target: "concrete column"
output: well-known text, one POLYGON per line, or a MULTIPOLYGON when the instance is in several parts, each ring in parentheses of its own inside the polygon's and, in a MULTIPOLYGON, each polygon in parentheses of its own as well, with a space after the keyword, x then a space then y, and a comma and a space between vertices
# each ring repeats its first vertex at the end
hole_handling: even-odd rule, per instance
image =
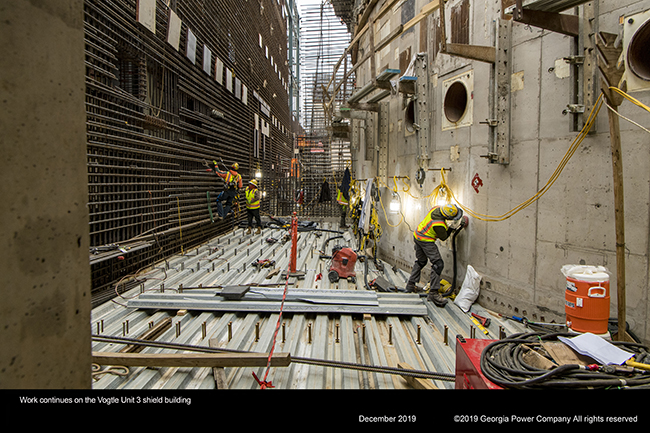
POLYGON ((0 4, 0 130, 0 195, 2 199, 0 221, 0 388, 27 389, 82 389, 91 387, 90 313, 91 309, 87 196, 86 146, 85 141, 83 0, 3 0, 0 4))

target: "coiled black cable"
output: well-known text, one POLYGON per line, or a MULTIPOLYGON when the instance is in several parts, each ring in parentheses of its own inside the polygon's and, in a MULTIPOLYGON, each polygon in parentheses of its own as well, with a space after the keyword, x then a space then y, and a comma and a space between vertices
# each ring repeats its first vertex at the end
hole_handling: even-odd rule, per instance
MULTIPOLYGON (((480 362, 482 373, 492 382, 505 388, 528 389, 587 389, 650 388, 650 371, 634 369, 619 369, 609 366, 602 366, 593 370, 577 364, 561 365, 548 370, 532 366, 523 360, 523 355, 529 346, 536 343, 556 340, 560 336, 575 337, 575 334, 565 333, 542 333, 535 332, 514 335, 506 339, 496 341, 486 346, 482 353, 480 362)), ((622 349, 634 354, 636 359, 644 359, 648 353, 648 348, 638 343, 611 342, 622 349)))

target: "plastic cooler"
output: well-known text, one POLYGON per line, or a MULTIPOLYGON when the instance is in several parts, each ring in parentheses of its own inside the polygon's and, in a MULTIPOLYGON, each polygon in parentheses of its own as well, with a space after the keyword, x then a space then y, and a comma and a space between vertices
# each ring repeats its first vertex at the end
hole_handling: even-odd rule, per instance
POLYGON ((561 269, 566 278, 565 305, 566 322, 567 326, 574 331, 598 334, 605 334, 608 329, 608 325, 610 306, 609 274, 605 268, 600 266, 566 265, 561 269))

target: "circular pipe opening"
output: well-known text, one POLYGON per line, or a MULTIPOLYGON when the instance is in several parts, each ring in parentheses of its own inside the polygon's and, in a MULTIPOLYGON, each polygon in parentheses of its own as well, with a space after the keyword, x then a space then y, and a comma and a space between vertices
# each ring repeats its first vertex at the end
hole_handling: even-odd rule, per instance
POLYGON ((463 83, 459 81, 455 81, 448 89, 444 101, 444 113, 446 117, 450 122, 455 123, 462 119, 466 111, 468 104, 468 96, 467 89, 463 83))
POLYGON ((632 37, 628 46, 627 55, 627 61, 633 73, 639 77, 647 81, 650 81, 650 57, 648 54, 648 44, 650 44, 650 20, 648 20, 639 27, 632 37))
POLYGON ((415 130, 414 123, 415 125, 415 103, 413 100, 409 101, 405 110, 405 127, 407 131, 412 132, 415 130))

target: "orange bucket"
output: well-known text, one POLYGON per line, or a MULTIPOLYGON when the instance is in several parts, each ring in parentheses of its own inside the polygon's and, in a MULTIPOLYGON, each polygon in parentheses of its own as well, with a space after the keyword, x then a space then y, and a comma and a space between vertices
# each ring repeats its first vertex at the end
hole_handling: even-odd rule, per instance
POLYGON ((577 332, 588 332, 596 334, 605 334, 608 329, 610 307, 609 284, 609 275, 606 269, 602 267, 575 265, 563 266, 562 271, 566 277, 565 305, 566 323, 568 327, 577 332))

